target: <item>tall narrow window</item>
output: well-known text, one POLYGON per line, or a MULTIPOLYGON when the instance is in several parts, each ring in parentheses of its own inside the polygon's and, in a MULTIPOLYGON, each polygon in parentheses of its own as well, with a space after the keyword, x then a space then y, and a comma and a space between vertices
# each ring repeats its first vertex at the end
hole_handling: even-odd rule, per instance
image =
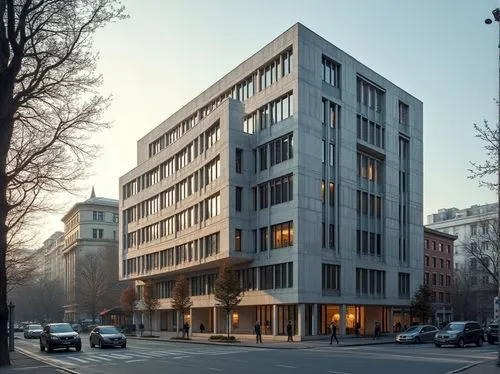
POLYGON ((235 160, 236 164, 236 173, 242 173, 242 149, 237 148, 236 151, 236 156, 235 160))
POLYGON ((238 252, 241 252, 242 240, 242 230, 240 229, 235 229, 235 248, 234 250, 238 252))
POLYGON ((236 202, 235 207, 236 211, 241 212, 242 208, 242 187, 236 187, 236 202))

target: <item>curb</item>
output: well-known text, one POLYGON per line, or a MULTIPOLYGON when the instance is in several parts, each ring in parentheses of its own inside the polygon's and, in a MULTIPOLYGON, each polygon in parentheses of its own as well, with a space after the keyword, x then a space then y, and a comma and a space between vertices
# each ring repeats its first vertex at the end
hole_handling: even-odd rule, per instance
POLYGON ((450 371, 444 374, 454 374, 463 372, 469 369, 488 361, 479 361, 481 362, 476 362, 452 371, 450 371))
POLYGON ((201 345, 223 346, 238 347, 252 348, 267 349, 282 350, 305 349, 309 349, 314 348, 314 346, 290 347, 283 347, 256 345, 251 345, 247 343, 218 343, 206 341, 197 341, 193 340, 189 341, 185 340, 167 339, 161 339, 134 337, 127 337, 127 339, 134 340, 148 341, 170 343, 194 344, 201 345))
POLYGON ((53 362, 49 360, 40 357, 24 349, 20 348, 15 348, 15 350, 24 355, 37 361, 41 362, 45 364, 53 367, 57 369, 66 373, 73 374, 81 374, 75 371, 56 364, 53 362))
MULTIPOLYGON (((221 343, 215 342, 190 340, 190 341, 185 340, 169 339, 141 338, 143 337, 127 337, 128 339, 135 340, 147 341, 160 342, 172 343, 193 344, 203 345, 224 346, 238 347, 255 348, 263 349, 284 350, 311 349, 318 347, 318 345, 292 346, 272 346, 256 344, 240 343, 221 343)), ((389 342, 368 343, 340 344, 337 346, 342 347, 346 347, 367 346, 378 345, 397 344, 393 341, 387 341, 389 342)))

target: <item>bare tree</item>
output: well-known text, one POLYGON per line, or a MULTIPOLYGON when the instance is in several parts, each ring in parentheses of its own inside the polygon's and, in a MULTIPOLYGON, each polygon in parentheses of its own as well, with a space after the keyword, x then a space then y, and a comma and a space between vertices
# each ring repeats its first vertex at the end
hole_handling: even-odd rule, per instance
MULTIPOLYGON (((185 277, 181 275, 176 279, 175 284, 172 291, 172 300, 171 302, 172 308, 182 315, 183 315, 189 311, 192 305, 192 301, 190 297, 189 290, 189 285, 188 281, 185 277)), ((179 332, 179 325, 178 330, 179 332)))
POLYGON ((6 258, 10 243, 24 236, 20 227, 27 228, 33 217, 52 208, 50 195, 62 191, 70 191, 85 172, 87 166, 96 155, 95 147, 86 144, 89 137, 108 125, 99 119, 109 103, 109 98, 100 96, 96 90, 102 79, 96 72, 96 54, 92 52, 93 34, 107 24, 124 16, 119 0, 0 0, 0 134, 0 234, 0 366, 10 364, 7 340, 6 327, 8 315, 6 258))
POLYGON ((239 280, 234 270, 232 263, 230 259, 226 259, 222 264, 219 270, 219 273, 215 283, 214 297, 217 302, 219 302, 222 307, 226 312, 227 322, 227 334, 229 339, 230 321, 230 313, 242 301, 242 291, 239 280))
POLYGON ((154 311, 159 307, 160 302, 155 292, 155 283, 150 280, 145 282, 143 290, 143 296, 142 300, 149 317, 150 332, 152 337, 152 319, 154 311))
MULTIPOLYGON (((490 276, 498 290, 500 278, 500 240, 497 222, 496 218, 489 220, 478 221, 475 226, 475 231, 472 235, 462 242, 462 247, 466 255, 473 263, 478 265, 482 273, 490 276)), ((468 269, 472 271, 477 269, 468 269)))
MULTIPOLYGON (((137 296, 136 291, 134 286, 130 286, 122 290, 120 297, 120 303, 122 307, 123 314, 129 319, 132 317, 135 308, 137 303, 137 296)), ((127 326, 131 322, 128 319, 127 326)))
POLYGON ((486 153, 486 158, 482 163, 475 162, 471 162, 471 168, 467 170, 470 172, 469 179, 473 179, 478 181, 479 185, 497 191, 499 187, 498 180, 489 180, 490 177, 498 175, 500 162, 499 155, 500 137, 499 128, 490 126, 487 120, 485 120, 482 125, 473 124, 476 133, 475 137, 481 140, 483 144, 483 147, 486 153))
POLYGON ((101 253, 89 253, 79 260, 79 267, 80 271, 78 277, 78 300, 79 306, 91 316, 94 324, 97 317, 104 306, 108 305, 110 297, 112 279, 110 279, 110 264, 106 262, 106 257, 101 253))

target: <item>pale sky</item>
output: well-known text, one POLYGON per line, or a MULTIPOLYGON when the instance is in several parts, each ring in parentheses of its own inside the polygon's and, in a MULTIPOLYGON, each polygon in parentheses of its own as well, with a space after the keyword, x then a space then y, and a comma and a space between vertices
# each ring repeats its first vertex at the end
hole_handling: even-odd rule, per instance
MULTIPOLYGON (((498 5, 498 0, 353 0, 305 1, 163 0, 125 1, 130 18, 107 27, 95 36, 95 48, 100 54, 99 70, 104 76, 103 92, 114 96, 114 100, 105 118, 114 122, 114 127, 95 138, 103 147, 102 155, 96 162, 93 176, 84 185, 89 192, 82 197, 68 196, 68 209, 76 202, 87 198, 93 184, 98 196, 118 199, 118 178, 136 166, 136 141, 243 61, 297 22, 301 23, 422 101, 424 106, 424 217, 442 208, 455 207, 461 208, 495 201, 497 195, 467 178, 470 160, 481 161, 484 157, 480 142, 474 138, 473 123, 480 123, 485 119, 496 125, 497 118, 498 76, 498 24, 486 25, 484 21, 498 5)), ((61 215, 48 218, 41 240, 62 229, 61 215)))

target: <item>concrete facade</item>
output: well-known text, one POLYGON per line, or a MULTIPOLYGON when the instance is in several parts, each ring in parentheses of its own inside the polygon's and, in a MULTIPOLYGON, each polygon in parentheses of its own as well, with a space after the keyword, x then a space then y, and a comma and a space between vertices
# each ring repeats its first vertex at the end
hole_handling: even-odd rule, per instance
MULTIPOLYGON (((95 299, 100 308, 110 308, 119 305, 120 288, 118 284, 118 224, 119 220, 118 209, 118 200, 96 197, 93 189, 91 197, 83 202, 75 204, 62 218, 64 225, 64 246, 62 252, 62 259, 64 266, 64 287, 66 303, 64 307, 64 321, 75 322, 91 317, 83 300, 82 290, 78 288, 83 284, 82 277, 82 272, 84 268, 95 273, 103 282, 110 282, 105 286, 96 284, 95 289, 100 291, 107 287, 106 296, 95 299), (97 264, 88 264, 87 255, 99 254, 97 264)), ((94 292, 94 288, 85 292, 94 292)))
POLYGON ((424 283, 429 285, 433 293, 434 304, 433 305, 434 313, 433 324, 438 325, 446 321, 453 321, 452 295, 454 294, 454 242, 457 238, 456 236, 444 233, 424 227, 424 283))
POLYGON ((45 279, 53 281, 58 280, 63 286, 64 280, 64 269, 63 254, 62 254, 64 247, 64 233, 60 231, 57 231, 44 241, 43 245, 44 267, 44 275, 45 279))
MULTIPOLYGON (((193 303, 192 313, 183 317, 198 332, 201 322, 210 333, 226 331, 225 317, 216 306, 212 291, 220 260, 229 257, 235 261, 244 293, 243 301, 231 317, 230 330, 234 333, 249 333, 257 320, 268 335, 282 335, 289 319, 292 323, 294 333, 300 337, 328 333, 329 322, 337 322, 340 334, 352 333, 371 334, 376 320, 387 332, 403 317, 413 294, 423 280, 422 180, 423 176, 422 103, 302 25, 296 24, 232 71, 138 141, 137 150, 138 166, 120 178, 120 277, 124 280, 136 280, 140 294, 141 280, 155 279, 161 304, 152 319, 156 329, 172 329, 178 326, 177 316, 170 309, 171 290, 176 276, 181 273, 189 278, 193 303)), ((148 319, 138 311, 137 318, 148 319)))

